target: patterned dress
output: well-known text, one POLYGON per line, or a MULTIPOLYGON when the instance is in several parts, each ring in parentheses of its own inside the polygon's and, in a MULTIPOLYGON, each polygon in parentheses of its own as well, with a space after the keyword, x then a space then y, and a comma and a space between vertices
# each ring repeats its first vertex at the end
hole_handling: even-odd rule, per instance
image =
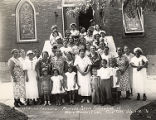
POLYGON ((39 71, 40 76, 42 76, 42 69, 44 68, 48 69, 48 73, 51 74, 50 67, 50 63, 49 59, 45 60, 41 59, 37 62, 37 65, 36 66, 39 71))
MULTIPOLYGON (((133 69, 130 65, 128 68, 129 73, 130 87, 133 88, 133 69)), ((130 53, 129 55, 124 54, 128 59, 130 64, 131 59, 134 57, 134 54, 130 53)))
POLYGON ((51 62, 52 68, 54 68, 58 69, 61 75, 64 74, 65 60, 65 58, 61 56, 62 57, 57 58, 56 56, 51 58, 51 62))
MULTIPOLYGON (((129 91, 130 89, 129 75, 129 73, 128 69, 123 73, 125 74, 121 75, 120 80, 120 90, 123 91, 129 91)), ((127 57, 125 56, 120 57, 122 58, 117 57, 116 60, 117 58, 117 63, 120 71, 121 69, 121 72, 124 68, 125 70, 126 64, 128 61, 127 57)))
POLYGON ((24 73, 22 67, 22 66, 19 60, 14 58, 13 56, 12 58, 10 58, 8 62, 8 66, 10 67, 13 62, 14 66, 13 70, 14 78, 16 81, 17 82, 13 82, 13 89, 14 97, 15 99, 24 98, 26 97, 25 86, 25 80, 24 73))
POLYGON ((92 67, 94 67, 98 69, 99 68, 101 63, 101 57, 100 56, 96 51, 95 55, 94 55, 90 53, 88 56, 90 59, 92 63, 92 67))
MULTIPOLYGON (((37 62, 36 68, 38 71, 41 77, 42 75, 42 69, 44 68, 48 69, 48 73, 51 74, 50 65, 49 59, 45 60, 41 59, 37 62)), ((38 81, 38 87, 39 95, 40 97, 43 93, 41 90, 41 82, 42 82, 40 78, 38 81)))

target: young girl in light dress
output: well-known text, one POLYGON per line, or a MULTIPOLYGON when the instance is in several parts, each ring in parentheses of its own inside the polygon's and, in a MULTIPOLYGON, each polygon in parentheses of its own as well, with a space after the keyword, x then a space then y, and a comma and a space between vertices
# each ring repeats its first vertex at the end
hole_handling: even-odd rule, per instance
POLYGON ((112 91, 113 103, 119 103, 120 97, 120 93, 119 89, 120 85, 119 82, 120 84, 120 71, 118 67, 117 66, 117 62, 115 58, 114 58, 110 60, 110 68, 112 72, 113 77, 112 86, 112 91))
POLYGON ((69 104, 70 104, 74 105, 75 103, 75 91, 78 90, 78 86, 79 86, 76 79, 76 74, 73 70, 73 66, 69 66, 68 68, 68 72, 65 73, 66 83, 66 90, 68 93, 69 100, 69 104))
POLYGON ((60 75, 58 70, 56 69, 54 69, 53 72, 54 72, 54 76, 51 77, 52 83, 53 88, 52 86, 52 92, 51 92, 54 96, 55 94, 56 101, 56 105, 59 106, 63 103, 61 102, 62 100, 61 96, 63 96, 60 94, 64 93, 63 80, 63 76, 60 75))
POLYGON ((100 90, 99 92, 100 88, 99 89, 100 85, 100 78, 101 77, 97 76, 97 69, 96 68, 92 68, 92 73, 91 80, 91 84, 92 98, 92 103, 95 104, 99 104, 100 102, 100 90))

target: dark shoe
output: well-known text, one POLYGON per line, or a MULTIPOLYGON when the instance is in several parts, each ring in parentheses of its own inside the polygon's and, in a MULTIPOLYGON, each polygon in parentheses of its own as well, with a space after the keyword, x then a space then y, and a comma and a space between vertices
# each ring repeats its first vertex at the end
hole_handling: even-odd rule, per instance
POLYGON ((127 100, 131 100, 131 98, 129 97, 124 98, 127 100))
POLYGON ((106 104, 106 103, 102 103, 101 106, 107 105, 106 104))
POLYGON ((17 104, 14 103, 15 108, 16 107, 21 107, 19 106, 21 105, 17 104))
POLYGON ((33 105, 37 105, 36 101, 33 99, 32 103, 33 105))
POLYGON ((137 99, 138 100, 140 100, 140 94, 138 94, 137 99))
POLYGON ((18 101, 19 105, 23 106, 25 104, 21 102, 19 98, 18 101))
POLYGON ((29 106, 30 106, 30 100, 28 98, 26 101, 26 105, 29 106))
POLYGON ((73 99, 71 103, 73 105, 75 105, 75 103, 73 99))
POLYGON ((14 99, 14 106, 16 107, 20 107, 19 103, 18 105, 18 100, 16 99, 14 99))
POLYGON ((130 91, 126 91, 126 98, 124 99, 130 100, 131 99, 130 96, 130 91))
POLYGON ((114 103, 111 103, 108 105, 113 106, 114 106, 114 103))
POLYGON ((38 99, 37 104, 38 105, 42 105, 43 103, 41 99, 38 99))
POLYGON ((143 101, 146 101, 147 99, 146 95, 144 93, 143 95, 143 101))

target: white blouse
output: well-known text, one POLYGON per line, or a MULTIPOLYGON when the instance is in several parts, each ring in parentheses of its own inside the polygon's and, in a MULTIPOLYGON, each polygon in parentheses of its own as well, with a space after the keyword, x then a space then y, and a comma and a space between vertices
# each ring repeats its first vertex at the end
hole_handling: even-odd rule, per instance
POLYGON ((100 68, 97 72, 97 76, 100 76, 101 79, 111 79, 109 78, 114 75, 112 75, 112 70, 109 68, 102 68, 104 67, 100 68))
POLYGON ((82 71, 85 71, 87 67, 87 66, 92 64, 91 61, 88 56, 86 56, 83 58, 82 58, 79 56, 77 56, 74 63, 74 66, 77 66, 78 65, 82 71))
POLYGON ((136 66, 142 66, 144 62, 148 62, 147 58, 145 56, 141 55, 138 59, 135 55, 131 60, 130 63, 132 63, 136 66))

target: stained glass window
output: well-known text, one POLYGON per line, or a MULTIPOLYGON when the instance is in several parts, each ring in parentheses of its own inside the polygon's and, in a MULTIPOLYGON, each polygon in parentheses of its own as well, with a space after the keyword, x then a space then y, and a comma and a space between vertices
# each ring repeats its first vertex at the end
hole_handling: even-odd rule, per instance
POLYGON ((33 6, 32 5, 31 3, 30 5, 30 0, 23 0, 25 1, 20 1, 23 3, 19 3, 16 11, 16 15, 17 31, 17 36, 18 42, 22 42, 37 41, 36 36, 36 26, 35 11, 33 6))

